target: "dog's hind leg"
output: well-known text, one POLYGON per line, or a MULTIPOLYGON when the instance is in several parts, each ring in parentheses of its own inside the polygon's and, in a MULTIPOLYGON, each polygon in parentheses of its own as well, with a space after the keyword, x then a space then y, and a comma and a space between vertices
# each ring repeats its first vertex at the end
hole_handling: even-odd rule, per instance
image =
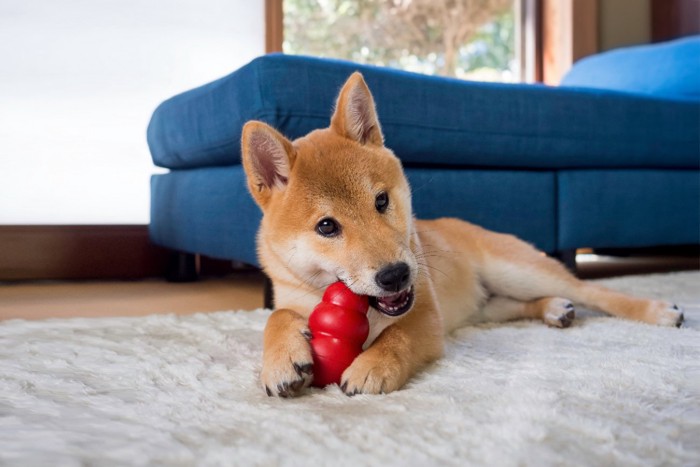
POLYGON ((607 313, 618 317, 646 322, 646 323, 670 326, 680 326, 683 320, 683 314, 674 304, 662 301, 637 298, 577 279, 560 263, 538 251, 526 243, 512 236, 492 233, 487 233, 482 239, 482 244, 485 248, 479 276, 485 287, 492 295, 507 297, 524 302, 530 302, 550 297, 561 297, 588 308, 607 313))
POLYGON ((491 298, 486 302, 481 311, 480 317, 483 322, 500 322, 521 319, 540 319, 550 326, 561 328, 566 328, 570 326, 575 317, 574 307, 571 301, 562 298, 550 297, 543 298, 526 302, 504 297, 496 296, 491 298))

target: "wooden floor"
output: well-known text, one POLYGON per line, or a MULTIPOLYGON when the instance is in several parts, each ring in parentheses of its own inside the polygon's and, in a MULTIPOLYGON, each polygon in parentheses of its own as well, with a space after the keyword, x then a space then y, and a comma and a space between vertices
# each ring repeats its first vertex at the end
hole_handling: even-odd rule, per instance
MULTIPOLYGON (((170 313, 185 314, 199 312, 246 309, 251 310, 262 307, 264 279, 261 273, 249 270, 235 273, 222 278, 207 278, 191 283, 170 283, 156 279, 137 281, 33 282, 0 284, 0 320, 17 318, 30 319, 77 317, 135 316, 159 313, 170 313)), ((578 255, 579 275, 584 278, 596 278, 623 275, 698 269, 700 261, 697 257, 610 258, 591 255, 578 255)))
POLYGON ((234 273, 223 278, 207 278, 192 283, 170 283, 163 280, 153 279, 138 281, 37 282, 19 283, 0 285, 0 320, 16 318, 31 319, 78 317, 135 316, 159 313, 185 314, 198 312, 249 309, 253 310, 263 306, 263 275, 256 272, 234 273))

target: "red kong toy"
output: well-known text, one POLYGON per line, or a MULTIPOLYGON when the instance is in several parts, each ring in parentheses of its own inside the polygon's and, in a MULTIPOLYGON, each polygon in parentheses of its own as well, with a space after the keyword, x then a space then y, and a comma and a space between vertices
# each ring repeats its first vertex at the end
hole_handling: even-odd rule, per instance
POLYGON ((320 387, 335 383, 339 384, 343 372, 362 351, 362 346, 369 335, 369 323, 366 315, 369 306, 367 297, 355 294, 341 282, 335 282, 327 288, 320 303, 313 310, 309 318, 309 326, 312 336, 310 342, 312 350, 314 365, 314 375, 313 386, 320 387))

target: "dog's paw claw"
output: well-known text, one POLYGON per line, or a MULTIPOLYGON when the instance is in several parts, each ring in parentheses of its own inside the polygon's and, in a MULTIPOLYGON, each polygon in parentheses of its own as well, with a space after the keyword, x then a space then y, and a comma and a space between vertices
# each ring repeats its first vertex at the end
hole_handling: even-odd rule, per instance
MULTIPOLYGON (((684 316, 685 315, 681 312, 676 322, 676 327, 678 328, 682 327, 685 320, 684 316)), ((674 309, 678 309, 677 307, 674 309)))
POLYGON ((353 363, 344 372, 342 378, 341 390, 347 395, 351 397, 358 394, 383 394, 397 390, 404 384, 405 380, 404 373, 401 368, 401 362, 386 355, 382 356, 372 355, 370 351, 366 351, 357 357, 353 363))
POLYGON ((288 370, 285 375, 279 377, 276 384, 272 382, 272 378, 267 377, 267 383, 264 385, 267 395, 271 397, 276 396, 284 398, 295 397, 301 395, 304 389, 310 385, 313 379, 313 365, 310 363, 292 363, 293 376, 288 370))
POLYGON ((349 381, 347 380, 346 380, 341 382, 340 388, 343 393, 348 397, 352 397, 360 393, 359 387, 352 390, 348 390, 349 381))
POLYGON ((300 392, 305 386, 305 382, 303 379, 299 379, 290 382, 286 382, 282 383, 277 386, 277 392, 280 397, 285 398, 294 397, 300 394, 300 392))
POLYGON ((544 304, 543 321, 550 326, 560 328, 569 328, 575 319, 575 309, 573 303, 567 299, 559 298, 549 298, 544 304))
POLYGON ((561 327, 564 328, 568 328, 573 322, 575 318, 575 313, 573 310, 568 312, 564 315, 559 318, 559 322, 561 323, 561 327))
POLYGON ((304 389, 312 384, 313 376, 313 367, 311 349, 304 339, 292 354, 287 350, 279 350, 270 352, 270 356, 263 361, 263 367, 260 376, 262 385, 265 389, 268 396, 291 397, 301 395, 304 389))
POLYGON ((682 308, 675 304, 659 301, 655 301, 650 304, 650 307, 644 321, 663 326, 670 326, 681 327, 684 321, 684 314, 682 308))
POLYGON ((346 381, 341 387, 342 392, 347 396, 349 397, 353 397, 361 393, 361 391, 357 388, 351 391, 347 389, 347 383, 346 381))
POLYGON ((297 374, 301 377, 313 375, 313 364, 311 363, 305 363, 301 364, 294 362, 293 366, 297 374))

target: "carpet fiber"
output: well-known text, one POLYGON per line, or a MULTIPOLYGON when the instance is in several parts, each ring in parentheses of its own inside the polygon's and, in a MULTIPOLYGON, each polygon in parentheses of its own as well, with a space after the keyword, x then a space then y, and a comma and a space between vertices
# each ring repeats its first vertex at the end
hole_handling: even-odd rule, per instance
POLYGON ((618 320, 583 311, 571 329, 558 330, 533 321, 463 328, 449 338, 445 357, 412 380, 403 390, 388 395, 345 397, 335 385, 292 401, 268 398, 257 382, 261 357, 262 330, 269 311, 223 312, 187 316, 161 315, 139 318, 114 318, 0 322, 0 464, 5 465, 417 465, 700 465, 700 272, 616 278, 600 282, 624 291, 673 300, 686 308, 686 327, 677 330, 618 320))

